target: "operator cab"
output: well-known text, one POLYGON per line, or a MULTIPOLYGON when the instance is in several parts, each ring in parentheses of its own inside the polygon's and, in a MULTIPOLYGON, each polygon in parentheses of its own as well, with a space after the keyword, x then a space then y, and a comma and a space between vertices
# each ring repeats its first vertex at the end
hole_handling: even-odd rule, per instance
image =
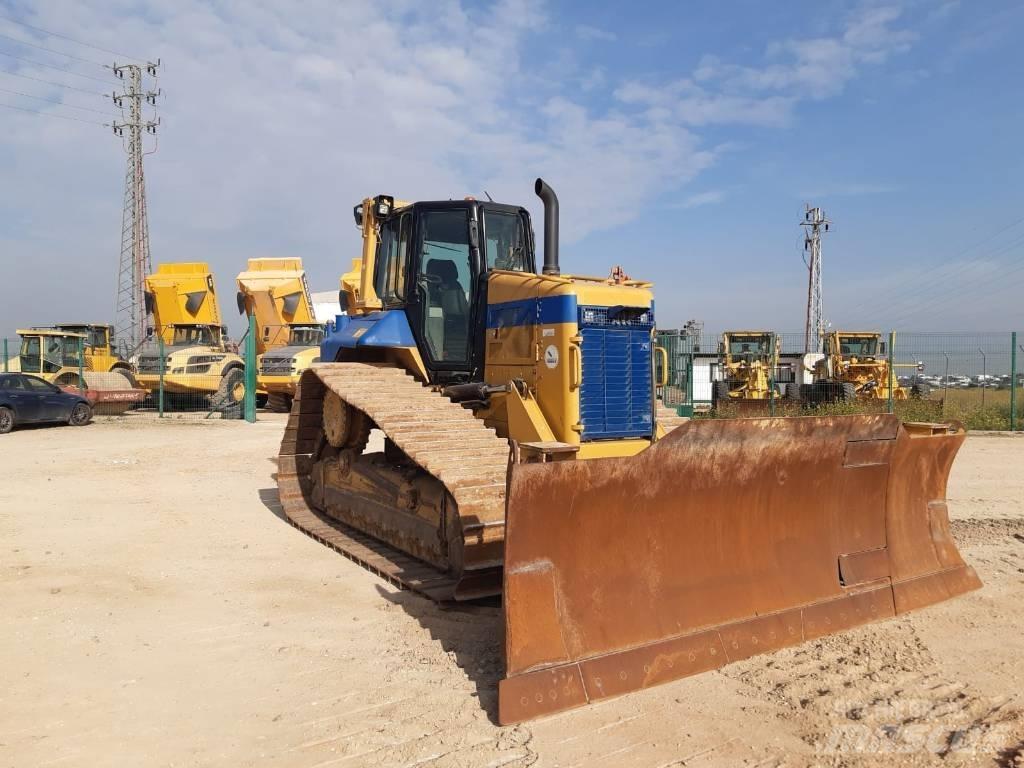
MULTIPOLYGON (((440 380, 459 380, 482 372, 487 303, 487 274, 494 270, 535 273, 534 242, 529 214, 525 208, 475 200, 420 202, 392 210, 382 217, 381 198, 376 198, 374 211, 381 223, 373 284, 385 310, 403 308, 426 367, 440 380)), ((356 206, 356 221, 361 224, 362 206, 356 206)))

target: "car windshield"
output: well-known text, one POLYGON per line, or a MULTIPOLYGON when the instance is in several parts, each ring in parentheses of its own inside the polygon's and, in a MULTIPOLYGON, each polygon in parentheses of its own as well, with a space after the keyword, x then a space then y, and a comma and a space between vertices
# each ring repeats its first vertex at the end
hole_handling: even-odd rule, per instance
POLYGON ((839 336, 841 355, 845 357, 873 357, 877 355, 878 341, 877 337, 847 337, 839 336))
POLYGON ((291 329, 290 340, 290 344, 296 346, 319 346, 323 340, 324 334, 324 328, 321 326, 293 326, 291 329))
POLYGON ((729 341, 729 350, 730 356, 739 358, 750 357, 757 358, 766 354, 768 350, 768 342, 767 338, 760 336, 730 336, 729 341))
POLYGON ((198 325, 181 325, 174 327, 172 344, 176 346, 215 346, 219 345, 221 336, 220 328, 214 326, 198 325))

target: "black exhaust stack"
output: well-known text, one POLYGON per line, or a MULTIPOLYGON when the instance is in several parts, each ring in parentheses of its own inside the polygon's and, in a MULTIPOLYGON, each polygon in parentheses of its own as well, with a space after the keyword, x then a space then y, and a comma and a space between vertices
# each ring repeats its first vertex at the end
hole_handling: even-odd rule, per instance
POLYGON ((544 204, 544 252, 543 275, 560 275, 559 256, 559 205, 557 197, 553 189, 540 178, 537 178, 535 184, 535 192, 544 204))

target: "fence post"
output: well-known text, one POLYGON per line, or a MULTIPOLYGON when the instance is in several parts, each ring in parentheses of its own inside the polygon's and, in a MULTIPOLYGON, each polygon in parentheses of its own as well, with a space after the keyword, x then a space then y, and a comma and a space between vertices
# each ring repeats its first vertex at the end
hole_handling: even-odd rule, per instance
POLYGON ((84 397, 86 390, 86 384, 84 378, 84 338, 78 338, 78 357, 79 379, 79 388, 84 397))
POLYGON ((245 341, 245 377, 244 416, 245 420, 253 424, 256 420, 256 388, 257 384, 256 339, 257 331, 255 313, 249 315, 249 328, 245 341))
POLYGON ((888 387, 887 412, 890 414, 894 413, 894 389, 895 381, 894 362, 895 354, 894 350, 895 342, 895 332, 890 330, 889 337, 888 360, 888 387))
POLYGON ((1015 331, 1011 333, 1011 378, 1010 382, 1011 386, 1010 391, 1010 432, 1016 431, 1017 419, 1016 421, 1017 411, 1016 395, 1017 389, 1017 334, 1015 331))
POLYGON ((5 337, 3 340, 3 359, 4 373, 9 372, 8 353, 8 341, 5 337))
POLYGON ((775 376, 777 336, 771 332, 770 336, 769 361, 770 359, 769 373, 769 417, 775 417, 775 376))
POLYGON ((159 418, 163 418, 164 414, 164 385, 165 367, 166 363, 165 358, 165 350, 163 337, 161 332, 158 337, 159 371, 158 404, 158 412, 159 418))

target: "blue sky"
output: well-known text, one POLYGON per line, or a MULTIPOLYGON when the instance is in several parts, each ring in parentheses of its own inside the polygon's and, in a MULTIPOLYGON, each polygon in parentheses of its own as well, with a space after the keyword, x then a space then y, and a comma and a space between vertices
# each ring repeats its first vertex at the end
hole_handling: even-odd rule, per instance
POLYGON ((124 155, 107 128, 54 117, 105 118, 67 105, 109 109, 109 100, 38 80, 107 90, 107 86, 39 63, 105 78, 108 54, 33 31, 19 21, 132 56, 162 57, 160 150, 146 161, 154 260, 208 260, 215 267, 225 314, 232 316, 233 278, 252 255, 303 256, 315 290, 332 290, 360 244, 349 211, 358 198, 382 192, 413 200, 489 194, 537 210, 531 180, 542 174, 563 201, 563 266, 578 273, 605 274, 614 263, 655 284, 662 328, 698 317, 710 328, 749 326, 801 329, 806 288, 799 223, 805 201, 823 206, 835 225, 825 242, 825 317, 835 325, 922 330, 1024 329, 1024 161, 1019 146, 1022 124, 1024 6, 1011 2, 644 3, 458 2, 148 3, 29 3, 0 1, 0 50, 38 63, 0 56, 0 104, 43 110, 45 117, 0 107, 0 261, 19 286, 0 303, 0 329, 73 317, 107 319, 112 312, 119 245, 124 155), (31 45, 94 60, 90 65, 31 45))

